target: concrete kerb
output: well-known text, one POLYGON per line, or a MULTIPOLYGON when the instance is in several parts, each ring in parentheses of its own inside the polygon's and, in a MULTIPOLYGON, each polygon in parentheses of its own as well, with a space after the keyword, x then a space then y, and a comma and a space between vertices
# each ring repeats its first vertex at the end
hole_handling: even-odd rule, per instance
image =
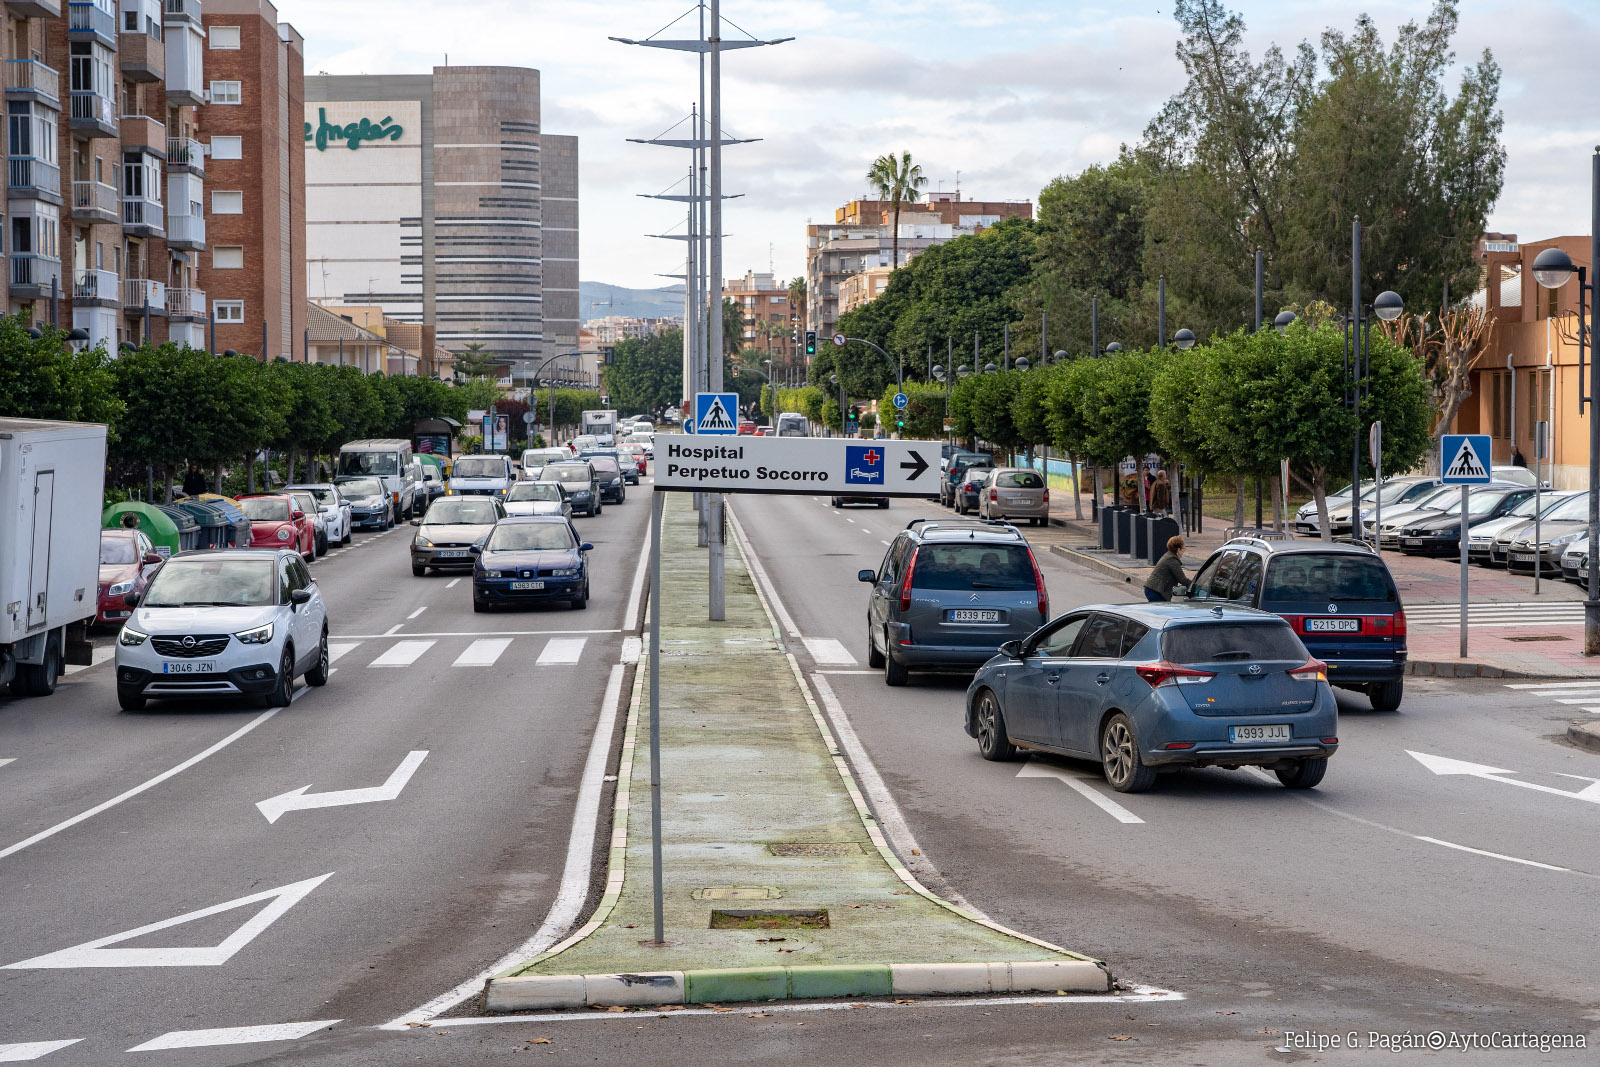
POLYGON ((1567 728, 1567 738, 1575 745, 1593 752, 1600 753, 1600 723, 1574 723, 1567 728))

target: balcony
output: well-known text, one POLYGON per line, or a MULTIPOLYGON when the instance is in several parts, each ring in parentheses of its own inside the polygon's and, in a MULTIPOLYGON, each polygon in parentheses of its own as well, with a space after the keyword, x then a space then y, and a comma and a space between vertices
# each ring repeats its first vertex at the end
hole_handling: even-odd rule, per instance
POLYGON ((75 221, 117 223, 121 217, 120 194, 116 187, 100 181, 73 181, 72 186, 72 201, 71 216, 75 221))
POLYGON ((7 14, 16 18, 60 18, 62 11, 60 0, 11 0, 7 5, 7 14))
POLYGON ((60 76, 55 69, 35 60, 6 60, 6 94, 8 99, 30 99, 37 100, 59 110, 60 104, 60 76))
POLYGON ((13 253, 10 258, 11 266, 11 296, 23 299, 49 298, 53 292, 59 292, 61 277, 60 259, 29 253, 13 253))
POLYGON ((179 321, 205 321, 208 315, 206 291, 192 288, 169 288, 167 290, 167 310, 170 318, 179 321))
POLYGON ((24 199, 35 199, 58 205, 62 203, 60 169, 58 165, 29 156, 10 156, 9 160, 8 177, 8 195, 13 198, 24 199))
POLYGON ((197 17, 194 23, 183 21, 173 22, 169 7, 168 21, 165 28, 166 103, 168 107, 199 106, 205 102, 203 73, 205 44, 197 17))
POLYGON ((84 138, 107 137, 119 137, 120 131, 113 99, 110 95, 94 90, 75 90, 70 93, 71 106, 70 123, 74 132, 84 138))
POLYGON ((167 140, 167 131, 164 123, 149 116, 135 114, 121 116, 120 135, 125 150, 140 150, 164 159, 167 140))
POLYGON ((122 201, 122 219, 125 232, 138 236, 158 238, 165 236, 165 216, 164 207, 160 202, 141 197, 124 197, 122 201))
POLYGON ((193 251, 204 251, 206 247, 206 221, 202 215, 168 215, 167 224, 167 239, 171 248, 193 251))
POLYGON ((96 3, 73 0, 69 4, 69 40, 93 40, 114 51, 118 48, 117 18, 114 11, 103 8, 96 3))
POLYGON ((201 143, 189 137, 168 137, 167 142, 167 152, 166 157, 169 173, 190 173, 202 178, 205 176, 204 149, 201 143))
POLYGON ((201 25, 202 15, 200 0, 165 0, 164 9, 164 23, 169 24, 180 22, 187 22, 197 26, 201 25))
POLYGON ((167 307, 167 288, 164 283, 147 279, 129 278, 124 281, 123 309, 130 315, 143 315, 147 309, 152 314, 165 316, 167 307))
POLYGON ((86 269, 76 272, 74 280, 73 300, 80 303, 91 303, 104 306, 115 306, 120 302, 119 279, 113 271, 99 269, 86 269))
POLYGON ((122 75, 134 81, 157 83, 165 81, 166 47, 162 38, 143 32, 125 32, 120 35, 119 46, 119 64, 122 75))

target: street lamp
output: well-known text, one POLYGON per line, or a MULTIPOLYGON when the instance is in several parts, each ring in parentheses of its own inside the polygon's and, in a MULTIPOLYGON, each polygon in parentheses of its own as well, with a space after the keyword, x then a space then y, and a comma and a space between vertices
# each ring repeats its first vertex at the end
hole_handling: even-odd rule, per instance
POLYGON ((983 373, 987 374, 996 372, 998 368, 993 362, 986 364, 983 369, 983 373))
POLYGON ((964 378, 972 373, 971 368, 964 364, 957 367, 957 378, 964 378))
POLYGON ((1025 357, 1019 357, 1015 362, 1015 366, 1017 370, 1025 371, 1029 369, 1031 365, 1030 361, 1025 357))
POLYGON ((1387 322, 1396 320, 1404 311, 1404 301, 1398 294, 1392 291, 1384 291, 1375 298, 1372 306, 1374 314, 1381 320, 1387 322))
POLYGON ((845 415, 845 392, 844 387, 836 373, 830 373, 829 378, 830 382, 839 387, 839 407, 841 423, 841 436, 843 435, 847 421, 845 415))
POLYGON ((1054 353, 1052 358, 1054 362, 1060 362, 1069 359, 1069 353, 1065 350, 1058 350, 1054 353))
POLYGON ((1193 347, 1196 342, 1196 338, 1193 332, 1187 328, 1183 328, 1176 332, 1173 339, 1174 345, 1181 350, 1187 351, 1193 347))
POLYGON ((1281 333, 1285 332, 1288 326, 1294 322, 1298 316, 1292 311, 1285 310, 1279 313, 1274 319, 1273 326, 1281 333))
POLYGON ((1104 349, 1105 354, 1114 354, 1122 351, 1122 347, 1120 343, 1112 340, 1104 349))

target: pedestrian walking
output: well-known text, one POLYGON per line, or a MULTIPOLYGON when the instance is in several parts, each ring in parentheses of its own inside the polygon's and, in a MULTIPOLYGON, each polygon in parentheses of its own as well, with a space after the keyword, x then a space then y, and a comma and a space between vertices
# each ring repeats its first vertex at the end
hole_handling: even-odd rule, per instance
POLYGON ((191 463, 184 478, 182 485, 183 492, 189 497, 196 498, 205 492, 207 487, 205 476, 195 464, 191 463))
POLYGON ((1167 540, 1166 550, 1143 585, 1147 601, 1156 602, 1171 601, 1176 589, 1187 587, 1187 580, 1181 560, 1185 547, 1184 538, 1175 535, 1167 540))
POLYGON ((1518 447, 1513 445, 1510 458, 1511 465, 1526 469, 1528 465, 1526 460, 1518 447))
POLYGON ((1151 509, 1156 512, 1165 513, 1170 512, 1172 503, 1171 485, 1166 471, 1162 469, 1157 471, 1151 487, 1150 502, 1151 509))

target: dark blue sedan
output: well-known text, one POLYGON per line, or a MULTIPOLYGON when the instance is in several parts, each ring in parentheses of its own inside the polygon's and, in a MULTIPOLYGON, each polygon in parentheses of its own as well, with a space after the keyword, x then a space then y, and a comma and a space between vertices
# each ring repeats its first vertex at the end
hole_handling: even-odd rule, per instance
POLYGON ((476 557, 473 572, 473 610, 483 612, 498 604, 522 604, 565 600, 575 609, 585 609, 589 594, 589 579, 585 554, 594 546, 579 540, 569 519, 558 515, 503 518, 480 548, 474 545, 471 550, 476 557))
POLYGON ((987 760, 1005 760, 1022 748, 1100 761, 1107 782, 1121 793, 1148 790, 1161 768, 1266 766, 1289 788, 1310 788, 1320 782, 1337 747, 1337 709, 1323 663, 1311 657, 1287 621, 1254 609, 1221 606, 1206 608, 1169 604, 1089 605, 1057 618, 1022 641, 1006 643, 977 673, 967 692, 966 730, 987 760))

